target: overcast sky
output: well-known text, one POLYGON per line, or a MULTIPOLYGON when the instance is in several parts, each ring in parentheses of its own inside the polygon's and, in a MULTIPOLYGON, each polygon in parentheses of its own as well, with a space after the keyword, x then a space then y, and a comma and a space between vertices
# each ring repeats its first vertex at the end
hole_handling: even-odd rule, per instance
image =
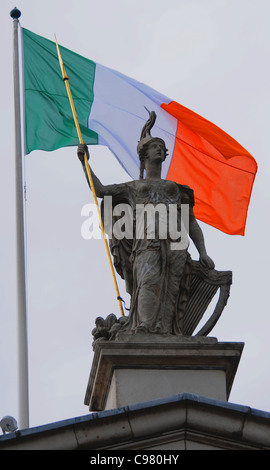
MULTIPOLYGON (((123 0, 77 0, 46 0, 22 0, 16 6, 22 11, 21 26, 54 41, 55 33, 59 43, 86 57, 141 81, 213 122, 231 135, 255 157, 259 168, 250 203, 245 236, 230 236, 202 223, 208 253, 214 260, 218 270, 233 270, 233 284, 228 304, 211 335, 221 341, 244 342, 245 346, 229 401, 270 412, 269 287, 269 219, 270 171, 268 143, 269 138, 270 64, 269 0, 123 0)), ((89 410, 83 403, 93 356, 91 331, 97 316, 106 316, 110 313, 120 314, 103 240, 84 240, 81 235, 82 207, 93 200, 76 155, 76 148, 66 148, 50 153, 35 151, 25 158, 27 193, 27 262, 30 416, 30 427, 87 414, 89 410)), ((0 170, 1 239, 0 250, 0 417, 11 415, 18 419, 17 396, 17 352, 15 229, 15 186, 12 45, 13 25, 9 14, 15 2, 8 0, 0 3, 1 84, 0 91, 1 147, 0 170)), ((123 182, 129 179, 105 147, 91 147, 92 167, 103 183, 123 182)), ((119 279, 120 294, 130 304, 123 283, 119 279)), ((191 248, 191 254, 197 259, 196 251, 191 248)))

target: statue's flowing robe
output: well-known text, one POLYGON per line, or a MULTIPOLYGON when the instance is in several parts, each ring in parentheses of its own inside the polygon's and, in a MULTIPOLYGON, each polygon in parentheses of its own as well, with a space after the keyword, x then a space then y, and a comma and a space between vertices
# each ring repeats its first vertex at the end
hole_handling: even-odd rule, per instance
MULTIPOLYGON (((181 204, 194 205, 193 191, 188 187, 165 180, 150 181, 145 179, 121 184, 109 185, 109 193, 112 197, 112 205, 114 209, 117 204, 128 204, 132 210, 132 216, 133 238, 118 239, 113 232, 110 241, 110 247, 114 260, 114 264, 118 274, 126 281, 126 290, 131 296, 131 301, 129 317, 124 329, 129 332, 137 332, 141 330, 154 333, 181 335, 183 317, 187 301, 190 282, 190 272, 191 260, 187 248, 172 250, 172 240, 169 231, 168 217, 170 204, 174 204, 177 209, 177 228, 179 232, 184 229, 181 225, 181 204), (144 205, 151 204, 155 207, 161 203, 166 210, 167 220, 167 230, 165 238, 159 238, 159 219, 157 214, 155 221, 155 236, 147 239, 147 224, 145 224, 143 237, 137 233, 138 215, 138 205, 144 205)), ((114 216, 111 222, 115 222, 116 218, 114 216)))

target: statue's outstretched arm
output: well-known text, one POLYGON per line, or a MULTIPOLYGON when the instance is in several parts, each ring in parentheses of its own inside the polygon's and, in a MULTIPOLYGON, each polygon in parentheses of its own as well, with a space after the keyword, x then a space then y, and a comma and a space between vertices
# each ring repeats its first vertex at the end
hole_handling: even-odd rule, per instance
MULTIPOLYGON (((108 188, 101 183, 99 179, 94 173, 91 168, 91 173, 94 186, 96 194, 97 197, 102 198, 108 193, 108 188)), ((78 148, 77 149, 77 155, 82 164, 83 168, 87 181, 88 184, 90 188, 91 189, 87 172, 86 170, 84 157, 85 151, 86 153, 88 161, 89 159, 89 154, 87 145, 83 144, 79 144, 78 148)))
POLYGON ((194 215, 193 210, 190 206, 189 221, 189 235, 191 239, 196 247, 199 253, 200 257, 200 261, 202 265, 210 269, 214 269, 215 265, 212 259, 208 256, 205 245, 203 233, 194 215))

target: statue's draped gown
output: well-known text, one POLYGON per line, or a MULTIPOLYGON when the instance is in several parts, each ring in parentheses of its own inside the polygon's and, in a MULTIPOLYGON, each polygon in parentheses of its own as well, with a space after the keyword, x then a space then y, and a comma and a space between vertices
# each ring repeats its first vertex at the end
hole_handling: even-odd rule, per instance
POLYGON ((138 209, 136 219, 136 208, 138 204, 144 205, 151 204, 155 206, 160 203, 165 205, 167 216, 169 212, 169 205, 174 204, 177 208, 178 229, 180 232, 181 216, 181 204, 194 205, 193 191, 188 187, 165 180, 148 180, 144 179, 121 184, 109 185, 107 193, 111 195, 113 207, 121 203, 127 204, 131 207, 133 216, 133 239, 124 238, 120 240, 113 235, 110 241, 110 248, 114 259, 114 263, 117 271, 126 283, 126 290, 131 296, 131 301, 129 317, 124 329, 131 333, 140 331, 156 333, 181 335, 181 325, 188 296, 190 264, 190 257, 186 249, 172 249, 172 240, 167 230, 165 238, 160 238, 159 233, 158 216, 156 222, 155 238, 147 239, 146 223, 143 237, 138 235, 138 209))

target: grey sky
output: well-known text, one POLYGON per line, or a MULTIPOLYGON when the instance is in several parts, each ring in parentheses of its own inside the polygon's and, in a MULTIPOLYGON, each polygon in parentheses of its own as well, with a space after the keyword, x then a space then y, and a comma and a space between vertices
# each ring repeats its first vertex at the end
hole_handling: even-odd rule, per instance
MULTIPOLYGON (((211 335, 222 341, 246 342, 230 398, 232 402, 270 411, 270 377, 268 284, 269 244, 269 195, 270 167, 268 154, 270 45, 269 20, 270 8, 268 0, 166 0, 143 0, 57 1, 22 0, 17 6, 22 11, 21 26, 54 41, 55 33, 60 44, 78 53, 145 83, 205 117, 230 134, 256 158, 259 167, 250 204, 245 237, 230 236, 202 223, 208 252, 219 270, 233 270, 233 284, 228 305, 211 335)), ((96 316, 107 316, 110 312, 120 315, 103 241, 83 239, 80 232, 82 223, 81 208, 89 202, 93 202, 74 148, 66 148, 50 153, 35 151, 26 157, 27 200, 27 258, 30 395, 30 425, 34 426, 88 413, 83 402, 93 355, 91 345, 91 333, 96 316)), ((17 399, 15 224, 14 119, 13 113, 12 22, 8 12, 15 6, 10 0, 0 3, 1 26, 0 30, 2 70, 1 77, 1 168, 0 321, 1 330, 0 355, 0 418, 8 414, 18 418, 17 399)), ((121 182, 129 179, 105 147, 91 147, 92 167, 103 183, 121 182)), ((130 304, 123 284, 119 279, 120 294, 130 304)), ((197 259, 196 251, 191 247, 191 254, 197 259)))

